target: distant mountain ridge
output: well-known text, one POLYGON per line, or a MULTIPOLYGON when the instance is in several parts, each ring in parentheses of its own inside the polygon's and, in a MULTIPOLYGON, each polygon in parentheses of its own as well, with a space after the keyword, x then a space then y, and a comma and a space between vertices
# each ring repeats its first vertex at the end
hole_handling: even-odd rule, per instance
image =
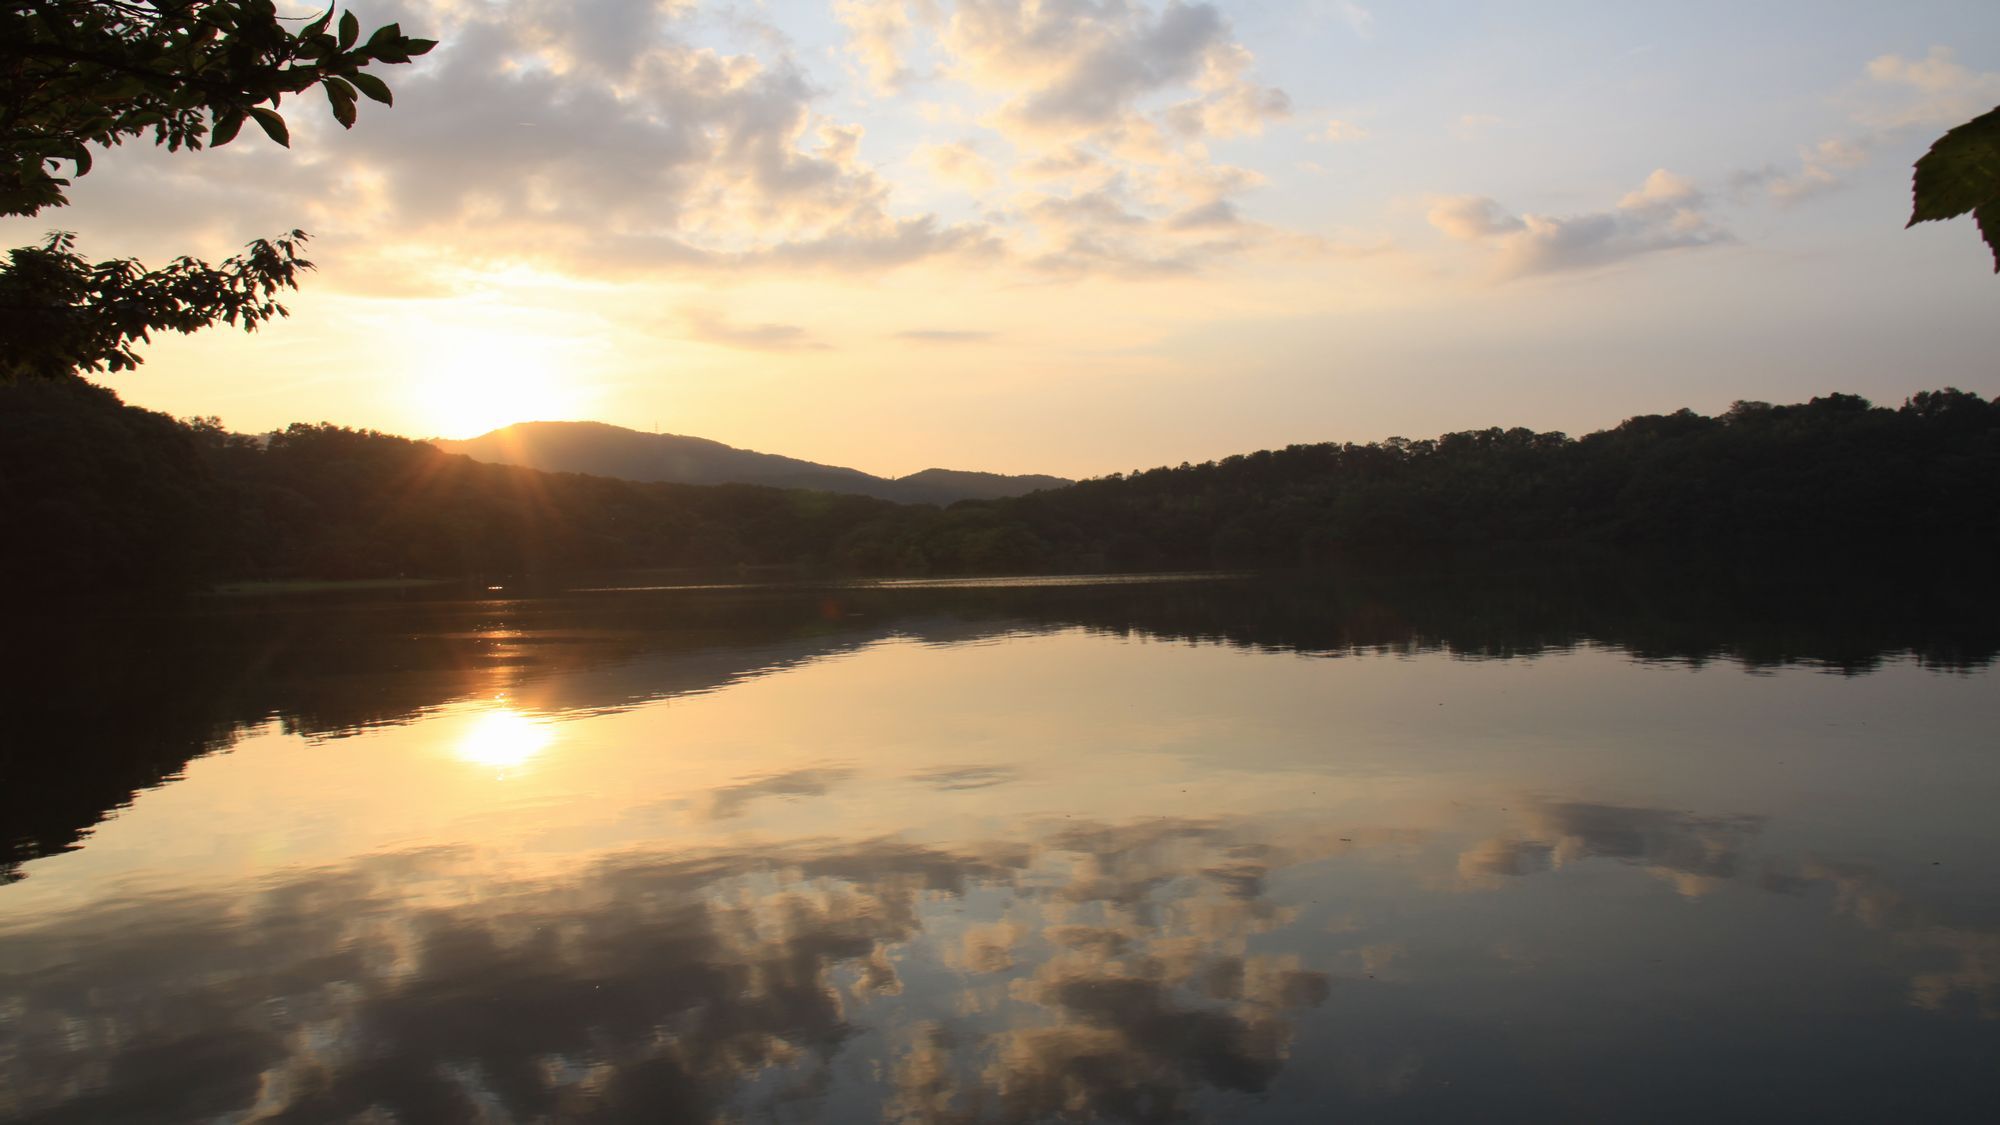
POLYGON ((853 469, 742 449, 699 437, 641 432, 601 422, 525 422, 465 440, 433 439, 436 448, 484 462, 636 480, 696 484, 738 483, 863 495, 903 503, 948 504, 963 499, 995 499, 1069 485, 1073 481, 1048 475, 1010 475, 932 468, 900 478, 884 478, 853 469))

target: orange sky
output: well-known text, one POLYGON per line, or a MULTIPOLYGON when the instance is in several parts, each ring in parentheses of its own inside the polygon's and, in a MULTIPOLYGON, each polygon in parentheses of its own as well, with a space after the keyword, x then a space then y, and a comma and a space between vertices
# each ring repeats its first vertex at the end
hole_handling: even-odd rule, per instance
POLYGON ((1403 11, 1349 4, 1133 3, 1078 9, 1032 0, 840 0, 830 6, 613 0, 567 5, 434 1, 358 5, 367 24, 394 19, 444 45, 389 75, 398 97, 343 134, 315 98, 289 104, 292 150, 252 137, 203 155, 121 147, 77 185, 74 206, 0 229, 18 245, 55 226, 79 230, 90 255, 224 255, 250 238, 304 226, 320 265, 285 320, 251 337, 221 330, 155 342, 141 371, 110 380, 130 402, 254 431, 319 419, 419 436, 468 436, 514 420, 586 417, 896 475, 932 466, 1086 476, 1312 440, 1364 440, 1501 424, 1585 432, 1642 412, 1849 391, 1887 402, 1942 384, 2000 393, 1990 261, 1968 222, 1904 230, 1909 163, 1939 131, 2000 99, 2000 9, 1939 3, 1885 9, 1693 4, 1667 26, 1637 14, 1462 3, 1403 11))

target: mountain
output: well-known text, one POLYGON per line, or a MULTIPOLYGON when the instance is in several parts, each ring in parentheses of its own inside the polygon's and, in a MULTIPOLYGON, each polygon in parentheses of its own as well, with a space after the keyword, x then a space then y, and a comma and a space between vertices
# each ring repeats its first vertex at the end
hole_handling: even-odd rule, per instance
POLYGON ((946 503, 959 499, 997 499, 1021 495, 1034 491, 1064 487, 1075 482, 1068 479, 1044 475, 1007 475, 979 472, 931 468, 896 479, 891 483, 918 498, 912 502, 946 503), (951 500, 928 499, 932 496, 949 496, 951 500))
POLYGON ((434 439, 438 449, 484 462, 636 480, 697 484, 739 483, 864 495, 904 503, 948 504, 963 499, 997 499, 1071 484, 1067 479, 1042 475, 1014 476, 933 468, 899 478, 883 478, 852 469, 735 448, 707 439, 679 435, 647 433, 598 422, 529 422, 512 425, 466 440, 434 439))

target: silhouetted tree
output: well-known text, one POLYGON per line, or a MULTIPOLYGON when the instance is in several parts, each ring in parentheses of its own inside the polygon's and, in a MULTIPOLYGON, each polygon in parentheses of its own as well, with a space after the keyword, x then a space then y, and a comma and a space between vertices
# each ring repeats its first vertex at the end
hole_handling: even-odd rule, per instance
MULTIPOLYGON (((285 97, 320 87, 342 126, 353 126, 359 96, 390 104, 391 92, 368 66, 403 63, 435 46, 388 24, 363 39, 357 16, 331 8, 296 31, 284 26, 270 0, 180 0, 166 4, 120 0, 0 0, 0 215, 32 216, 69 203, 65 189, 94 166, 93 150, 143 136, 174 151, 229 143, 249 120, 280 145, 289 145, 289 129, 279 109, 285 97)), ((92 263, 76 253, 71 236, 58 231, 38 246, 13 249, 0 269, 0 379, 59 378, 87 371, 123 371, 140 363, 134 347, 159 329, 187 333, 221 321, 248 329, 286 310, 275 298, 312 265, 297 253, 306 235, 295 230, 213 266, 188 256, 153 271, 127 259, 92 263)))

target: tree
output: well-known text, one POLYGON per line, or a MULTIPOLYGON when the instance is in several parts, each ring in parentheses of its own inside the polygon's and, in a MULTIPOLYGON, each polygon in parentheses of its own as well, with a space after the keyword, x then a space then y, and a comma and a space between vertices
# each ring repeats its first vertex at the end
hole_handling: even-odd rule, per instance
POLYGON ((1970 212, 1995 259, 1995 272, 2000 274, 2000 106, 1995 109, 1947 132, 1915 163, 1913 179, 1913 211, 1906 228, 1919 222, 1951 219, 1970 212))
MULTIPOLYGON (((436 46, 389 23, 363 39, 358 17, 333 7, 294 30, 278 17, 272 0, 0 0, 0 215, 32 216, 69 202, 65 189, 94 166, 93 151, 144 136, 174 152, 228 144, 252 120, 270 140, 289 147, 283 100, 319 87, 342 127, 353 127, 360 97, 392 105, 391 89, 367 67, 404 63, 436 46)), ((76 253, 72 234, 56 231, 42 245, 12 249, 0 271, 0 380, 69 377, 88 371, 127 370, 141 362, 134 348, 159 329, 186 333, 220 322, 249 329, 286 311, 276 298, 313 264, 298 255, 306 236, 298 231, 251 243, 244 253, 214 266, 189 256, 152 271, 127 258, 91 263, 76 253)))

